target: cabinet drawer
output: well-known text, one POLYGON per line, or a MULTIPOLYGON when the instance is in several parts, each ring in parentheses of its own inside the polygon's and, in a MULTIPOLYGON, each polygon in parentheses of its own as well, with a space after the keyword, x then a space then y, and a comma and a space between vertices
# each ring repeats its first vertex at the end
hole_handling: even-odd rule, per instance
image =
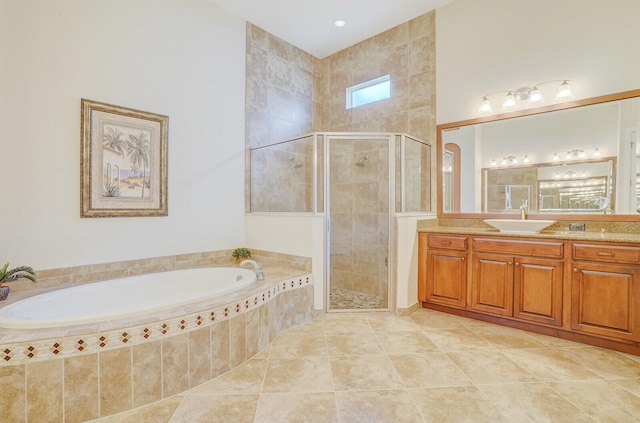
POLYGON ((563 241, 542 241, 512 240, 501 238, 488 238, 473 237, 473 251, 505 254, 535 256, 539 257, 560 258, 564 256, 563 241))
POLYGON ((640 247, 615 246, 600 244, 579 244, 573 243, 573 259, 578 260, 601 261, 621 263, 628 263, 635 264, 640 263, 640 247))
POLYGON ((428 247, 431 248, 446 249, 463 250, 467 249, 467 236, 458 236, 436 235, 428 235, 428 247))

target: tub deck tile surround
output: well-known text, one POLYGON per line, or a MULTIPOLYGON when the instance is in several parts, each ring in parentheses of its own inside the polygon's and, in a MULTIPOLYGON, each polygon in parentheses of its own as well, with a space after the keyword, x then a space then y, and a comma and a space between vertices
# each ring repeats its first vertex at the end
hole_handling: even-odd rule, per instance
MULTIPOLYGON (((179 307, 152 316, 64 328, 11 330, 0 328, 0 383, 11 388, 10 401, 0 399, 0 421, 52 421, 79 422, 109 415, 157 401, 203 383, 245 362, 270 343, 281 331, 313 319, 313 283, 311 275, 295 269, 263 266, 267 279, 220 298, 179 307), (38 384, 38 389, 26 389, 38 384), (51 408, 46 404, 60 404, 51 408)), ((21 296, 32 295, 42 290, 34 290, 21 296)))

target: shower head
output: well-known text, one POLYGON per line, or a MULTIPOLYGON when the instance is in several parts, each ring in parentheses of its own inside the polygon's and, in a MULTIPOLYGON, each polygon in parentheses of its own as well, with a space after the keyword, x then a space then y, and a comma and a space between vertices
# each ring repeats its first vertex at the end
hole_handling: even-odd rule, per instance
POLYGON ((292 158, 290 161, 293 163, 293 167, 294 169, 298 169, 303 167, 303 164, 299 163, 296 158, 292 158))
POLYGON ((364 155, 360 160, 355 163, 356 166, 361 168, 365 166, 364 160, 368 160, 368 156, 364 155))

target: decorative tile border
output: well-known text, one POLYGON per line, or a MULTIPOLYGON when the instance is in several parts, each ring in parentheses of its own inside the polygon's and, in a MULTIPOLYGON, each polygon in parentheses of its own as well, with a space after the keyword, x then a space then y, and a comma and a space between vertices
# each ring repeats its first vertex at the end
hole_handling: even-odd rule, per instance
POLYGON ((101 332, 12 343, 0 345, 0 367, 24 364, 60 358, 67 358, 115 349, 124 346, 131 346, 166 338, 179 334, 187 333, 234 317, 248 312, 268 302, 283 292, 302 288, 313 284, 312 275, 307 275, 290 279, 275 283, 270 288, 224 305, 164 320, 101 332))

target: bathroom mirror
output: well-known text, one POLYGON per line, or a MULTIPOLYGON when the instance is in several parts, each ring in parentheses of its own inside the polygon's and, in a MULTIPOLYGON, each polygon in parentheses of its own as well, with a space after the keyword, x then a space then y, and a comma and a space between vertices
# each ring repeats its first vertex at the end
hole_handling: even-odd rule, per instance
POLYGON ((565 220, 574 219, 576 213, 586 220, 640 220, 640 149, 639 145, 640 113, 640 89, 594 98, 453 123, 438 125, 438 193, 439 215, 446 217, 502 217, 509 213, 518 213, 523 200, 528 202, 531 218, 565 220))

